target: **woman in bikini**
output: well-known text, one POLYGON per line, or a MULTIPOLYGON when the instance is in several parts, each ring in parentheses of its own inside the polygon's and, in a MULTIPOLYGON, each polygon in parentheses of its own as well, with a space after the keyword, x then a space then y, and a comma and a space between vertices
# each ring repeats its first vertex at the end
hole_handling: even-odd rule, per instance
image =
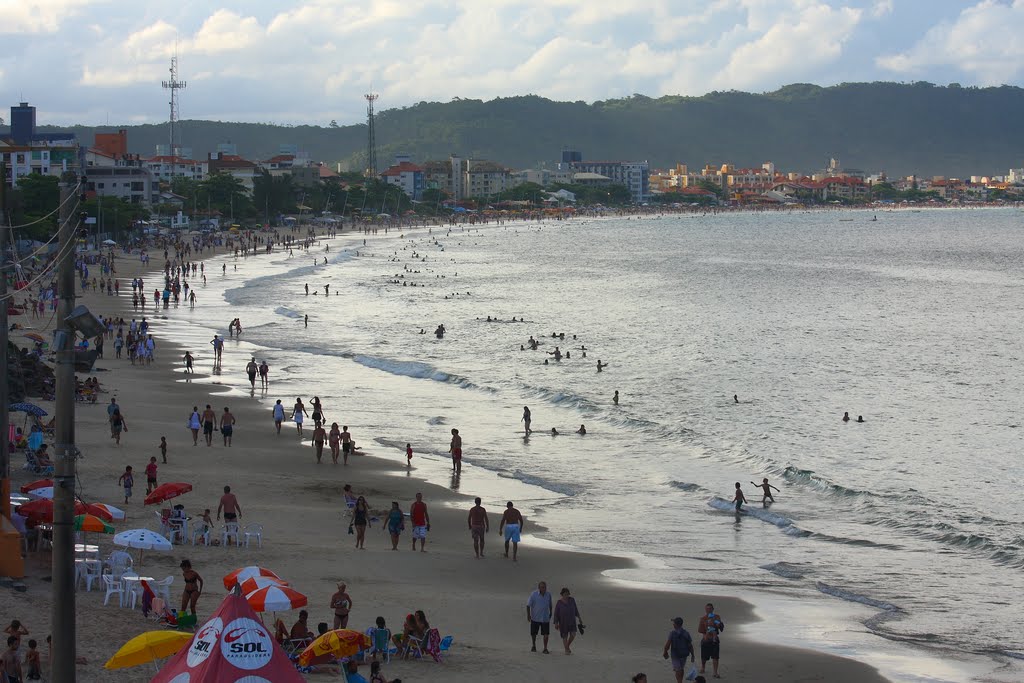
POLYGON ((363 496, 359 496, 352 510, 352 523, 356 532, 356 547, 360 549, 365 549, 365 532, 368 524, 369 512, 368 504, 363 496))
POLYGON ((311 416, 315 424, 323 423, 325 419, 321 402, 318 396, 314 396, 311 401, 312 409, 312 414, 311 416))
POLYGON ((203 578, 193 569, 189 560, 183 560, 180 565, 183 574, 184 586, 184 590, 182 595, 181 610, 184 614, 187 608, 191 609, 192 614, 196 615, 196 607, 198 599, 202 592, 203 588, 203 578))
POLYGON ((341 434, 338 423, 334 422, 329 433, 329 442, 333 463, 337 464, 340 453, 341 434))

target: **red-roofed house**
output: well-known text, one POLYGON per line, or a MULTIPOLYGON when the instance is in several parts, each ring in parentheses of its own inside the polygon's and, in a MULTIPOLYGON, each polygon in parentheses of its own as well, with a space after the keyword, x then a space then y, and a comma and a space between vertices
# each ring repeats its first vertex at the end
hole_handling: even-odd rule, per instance
POLYGON ((223 173, 230 174, 241 182, 247 193, 251 194, 254 186, 254 180, 260 173, 259 166, 254 162, 245 159, 237 155, 216 152, 210 153, 207 162, 210 173, 223 173))
POLYGON ((399 187, 412 201, 421 199, 425 184, 425 172, 423 168, 407 160, 402 160, 381 173, 381 179, 390 186, 399 187))

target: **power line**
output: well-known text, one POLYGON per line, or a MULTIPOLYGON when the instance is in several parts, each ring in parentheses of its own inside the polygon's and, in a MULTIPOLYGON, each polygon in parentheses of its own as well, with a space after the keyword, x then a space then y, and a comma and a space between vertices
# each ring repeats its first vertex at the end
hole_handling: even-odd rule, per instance
MULTIPOLYGON (((25 283, 22 289, 27 289, 32 285, 41 280, 56 267, 60 264, 61 260, 68 254, 76 248, 76 242, 73 240, 69 242, 68 248, 60 250, 55 257, 52 262, 41 271, 38 276, 25 283)), ((13 299, 15 292, 0 298, 0 303, 4 303, 13 299)), ((71 216, 61 227, 68 224, 73 216, 71 216)))
POLYGON ((69 199, 78 197, 76 192, 81 186, 81 180, 72 190, 72 193, 52 211, 44 216, 32 222, 15 226, 0 226, 0 227, 11 230, 25 228, 40 223, 59 211, 61 208, 69 199))

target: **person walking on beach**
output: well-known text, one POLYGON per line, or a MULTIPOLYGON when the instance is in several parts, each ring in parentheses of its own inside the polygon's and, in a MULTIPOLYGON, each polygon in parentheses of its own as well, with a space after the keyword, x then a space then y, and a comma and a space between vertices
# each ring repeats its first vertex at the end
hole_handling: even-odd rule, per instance
POLYGON ((213 339, 210 343, 214 348, 215 358, 215 362, 219 364, 222 358, 223 344, 223 339, 215 334, 213 339))
POLYGON ((547 590, 546 582, 541 581, 529 597, 526 606, 526 613, 530 628, 530 632, 532 643, 531 652, 537 652, 536 641, 538 633, 543 637, 543 654, 549 654, 548 645, 550 630, 550 622, 552 615, 552 600, 551 595, 547 590))
POLYGON ((452 456, 453 470, 456 474, 461 474, 462 448, 462 440, 458 429, 453 428, 451 431, 452 437, 449 450, 452 456))
POLYGON ((269 384, 268 373, 269 375, 269 366, 265 360, 263 360, 258 368, 261 381, 261 387, 264 389, 268 388, 269 384))
POLYGON ((296 426, 298 434, 301 438, 302 434, 303 418, 308 416, 301 398, 297 398, 293 411, 293 416, 296 426))
POLYGON ((530 427, 531 423, 531 413, 530 409, 525 405, 523 411, 522 421, 525 425, 525 432, 528 436, 532 431, 530 427))
POLYGON ((343 426, 340 434, 342 455, 343 457, 343 464, 347 466, 348 458, 353 452, 353 447, 354 443, 351 435, 348 430, 348 425, 343 426))
POLYGON ((481 497, 476 497, 474 501, 475 505, 470 509, 467 522, 473 541, 475 555, 477 559, 484 557, 485 534, 489 532, 489 519, 486 510, 481 504, 481 497))
POLYGON ((321 424, 317 421, 312 437, 312 444, 316 451, 316 455, 317 463, 320 464, 322 460, 322 454, 326 436, 326 432, 321 424))
POLYGON ((391 509, 386 519, 386 527, 391 536, 392 546, 392 550, 398 550, 398 544, 400 540, 400 535, 404 528, 404 515, 397 501, 393 501, 391 509))
POLYGON ((753 485, 762 489, 763 493, 763 503, 766 507, 769 503, 773 503, 775 502, 771 492, 772 489, 778 492, 782 492, 776 487, 770 485, 767 478, 763 478, 761 485, 753 482, 749 482, 753 485))
POLYGON ((420 551, 425 553, 425 542, 427 533, 430 529, 430 519, 426 504, 422 499, 422 493, 417 492, 415 501, 410 508, 410 517, 413 528, 412 535, 412 550, 416 551, 416 541, 420 540, 420 551))
POLYGON ((281 431, 281 427, 284 420, 284 409, 281 400, 278 398, 273 409, 273 418, 275 423, 276 433, 279 435, 281 431))
POLYGON ((350 611, 351 611, 352 603, 350 596, 346 592, 347 586, 345 582, 337 582, 337 590, 332 596, 330 602, 330 607, 334 613, 334 629, 341 629, 347 627, 350 611))
POLYGON ((115 409, 109 419, 111 427, 111 438, 114 438, 116 445, 120 446, 120 440, 122 431, 127 432, 127 427, 126 423, 119 409, 115 409))
POLYGON ((673 628, 669 633, 663 651, 663 659, 671 659, 672 667, 677 683, 683 683, 686 658, 690 657, 691 663, 695 662, 695 654, 692 637, 683 627, 684 621, 682 617, 677 617, 672 620, 673 628))
POLYGON ((560 592, 560 598, 555 605, 553 616, 554 627, 558 630, 562 640, 565 654, 572 655, 571 646, 577 634, 577 621, 580 629, 584 628, 577 604, 567 587, 563 587, 560 592))
POLYGON ((737 516, 741 513, 743 504, 748 503, 742 491, 740 482, 735 482, 735 494, 732 502, 734 503, 735 509, 737 516))
POLYGON ((206 411, 203 411, 203 435, 206 439, 206 445, 213 445, 213 427, 217 422, 217 414, 213 412, 213 408, 210 407, 210 403, 206 403, 206 411))
POLYGON ((231 491, 231 487, 226 485, 223 490, 224 492, 220 499, 217 511, 216 517, 219 522, 222 512, 225 522, 236 522, 243 515, 236 497, 231 491))
POLYGON ((194 373, 194 358, 189 351, 186 351, 183 358, 185 365, 185 372, 189 374, 194 373))
POLYGON ((228 407, 224 407, 223 413, 220 419, 220 429, 222 433, 225 447, 230 447, 232 443, 233 428, 236 421, 235 417, 230 412, 228 407))
POLYGON ((365 533, 369 520, 369 508, 364 496, 359 496, 352 508, 352 518, 351 527, 354 528, 356 539, 356 549, 365 549, 365 533))
POLYGON ((197 406, 194 406, 191 415, 189 416, 188 423, 189 428, 192 432, 193 438, 193 445, 197 447, 198 441, 198 437, 201 426, 201 417, 197 406))
POLYGON ((158 464, 157 466, 156 456, 150 458, 150 462, 146 466, 145 471, 147 479, 147 487, 146 491, 147 495, 158 486, 157 476, 158 464))
POLYGON ((512 549, 513 553, 512 558, 514 562, 517 561, 518 544, 521 539, 521 532, 524 525, 524 521, 522 515, 514 506, 513 501, 507 501, 507 508, 504 512, 499 527, 499 534, 504 534, 505 557, 509 557, 509 545, 512 544, 512 549))
POLYGON ((713 666, 713 677, 719 679, 720 634, 724 629, 724 623, 719 615, 715 613, 713 604, 708 602, 705 606, 705 613, 700 619, 697 632, 702 635, 701 648, 701 663, 699 672, 704 674, 707 661, 711 659, 713 666))
POLYGON ((245 367, 246 372, 251 385, 252 390, 254 390, 256 377, 259 371, 259 367, 254 356, 245 367))
POLYGON ((118 481, 118 485, 124 487, 125 504, 127 504, 132 495, 133 483, 134 482, 132 468, 131 466, 126 466, 125 470, 119 478, 118 481))
POLYGON ((336 465, 338 462, 340 452, 341 440, 342 435, 339 429, 338 422, 333 422, 328 436, 329 446, 331 451, 332 461, 336 465))

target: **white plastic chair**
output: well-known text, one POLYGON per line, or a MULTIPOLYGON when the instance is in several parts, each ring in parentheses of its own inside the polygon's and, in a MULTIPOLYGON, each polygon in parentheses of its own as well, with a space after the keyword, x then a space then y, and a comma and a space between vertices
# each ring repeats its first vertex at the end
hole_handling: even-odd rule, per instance
POLYGON ((123 575, 133 567, 133 559, 128 553, 121 551, 114 551, 108 556, 107 565, 110 569, 112 574, 115 579, 120 580, 123 575))
POLYGON ((221 542, 222 546, 227 547, 229 538, 234 538, 234 542, 237 547, 240 543, 239 525, 235 522, 228 522, 222 527, 221 536, 221 542))
POLYGON ((176 538, 178 538, 182 544, 187 543, 187 524, 185 520, 175 519, 171 519, 170 522, 167 535, 168 540, 173 544, 176 538))
POLYGON ((197 538, 202 538, 205 545, 210 546, 210 528, 202 524, 195 527, 192 534, 192 544, 196 545, 197 538))
POLYGON ((258 548, 262 549, 262 534, 263 528, 261 524, 252 523, 245 526, 243 530, 244 543, 247 549, 249 548, 251 539, 255 539, 258 545, 258 548))
POLYGON ((82 562, 76 562, 76 586, 79 579, 85 582, 86 591, 91 591, 93 582, 102 575, 102 563, 97 560, 86 560, 82 562))
POLYGON ((124 588, 121 582, 117 580, 111 575, 107 574, 101 576, 106 592, 103 605, 108 605, 112 595, 117 595, 119 604, 119 607, 123 607, 124 601, 124 588))
POLYGON ((174 575, 168 575, 164 580, 150 582, 150 587, 158 597, 161 597, 166 603, 170 603, 170 587, 173 583, 174 579, 174 575))

